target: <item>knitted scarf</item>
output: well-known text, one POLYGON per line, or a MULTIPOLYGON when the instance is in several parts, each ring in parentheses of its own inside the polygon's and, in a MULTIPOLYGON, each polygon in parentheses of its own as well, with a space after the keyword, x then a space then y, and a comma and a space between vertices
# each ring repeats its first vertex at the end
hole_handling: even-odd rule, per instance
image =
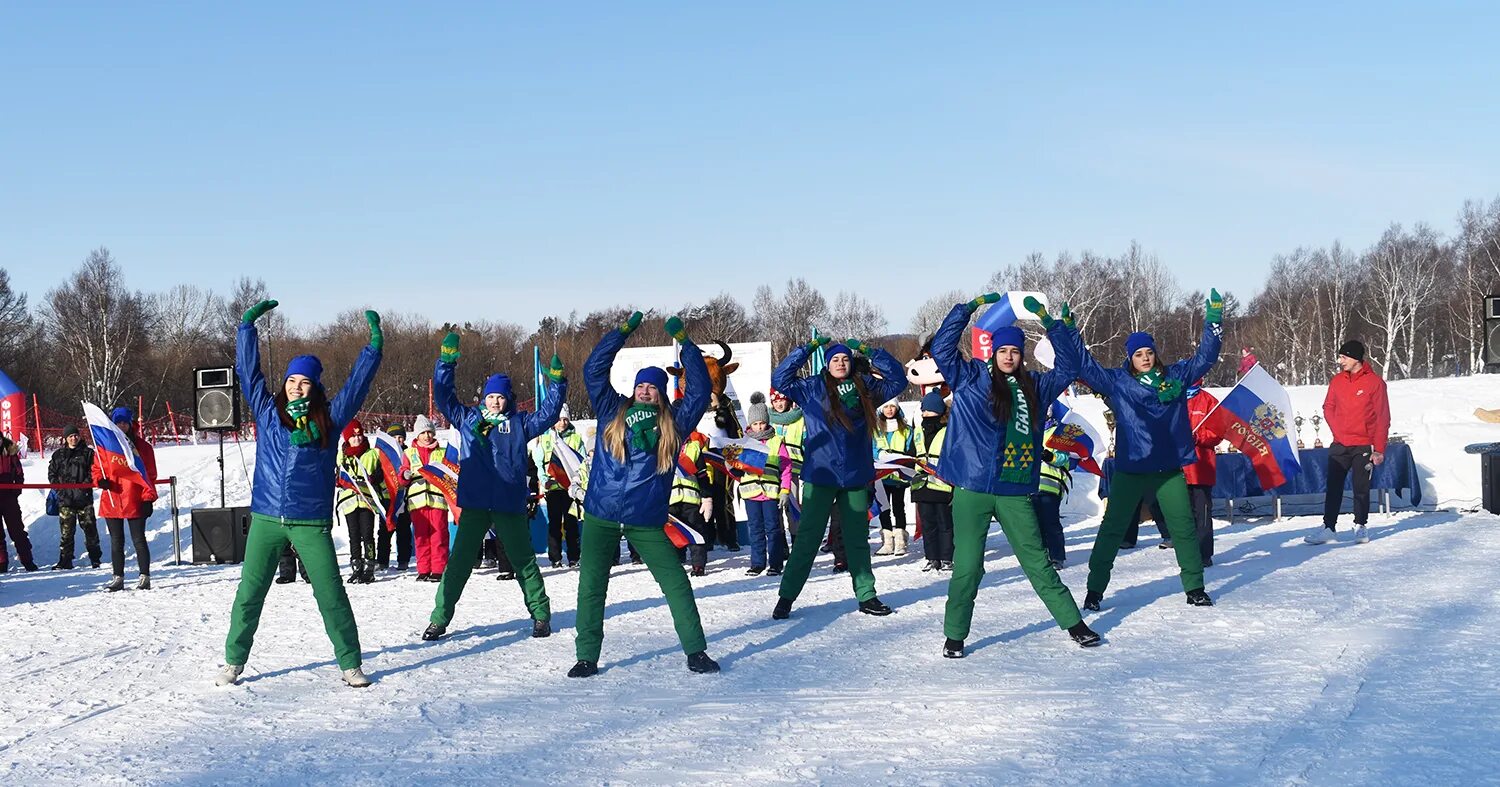
POLYGON ((316 422, 309 418, 310 403, 306 397, 288 402, 285 408, 287 414, 293 422, 294 427, 289 439, 293 446, 306 446, 319 442, 322 438, 321 432, 316 422))
POLYGON ((1166 377, 1160 368, 1152 368, 1146 372, 1135 375, 1138 382, 1156 392, 1158 400, 1163 403, 1169 403, 1182 395, 1184 390, 1183 385, 1180 381, 1166 377))
POLYGON ((630 445, 640 451, 647 453, 655 453, 660 437, 660 431, 657 421, 661 410, 654 405, 635 403, 626 410, 625 422, 630 435, 630 445))
POLYGON ((476 444, 483 447, 488 445, 488 436, 492 430, 499 427, 502 433, 508 432, 508 416, 504 413, 492 413, 486 408, 481 408, 480 417, 475 423, 472 429, 472 433, 476 444))
POLYGON ((772 438, 775 434, 775 430, 769 427, 764 430, 759 432, 747 428, 744 432, 745 436, 757 440, 766 441, 772 438))
POLYGON ((1003 448, 1000 478, 1003 482, 1017 484, 1030 484, 1032 477, 1035 449, 1032 431, 1033 423, 1028 402, 1015 375, 1007 375, 1012 404, 1011 417, 1005 427, 1005 443, 1003 448))
POLYGON ((773 409, 769 413, 770 422, 775 426, 788 426, 801 420, 803 416, 801 409, 795 406, 784 412, 779 412, 773 409))
POLYGON ((852 379, 847 379, 837 383, 835 389, 836 393, 840 400, 846 408, 853 412, 858 412, 861 408, 857 387, 852 379))

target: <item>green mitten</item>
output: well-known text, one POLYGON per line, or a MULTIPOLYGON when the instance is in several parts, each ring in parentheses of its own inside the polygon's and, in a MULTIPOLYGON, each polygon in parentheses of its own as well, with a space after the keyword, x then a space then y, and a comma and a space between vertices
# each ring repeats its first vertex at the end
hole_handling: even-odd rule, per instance
POLYGON ((1074 315, 1065 301, 1060 308, 1060 318, 1067 327, 1072 328, 1076 328, 1076 324, 1074 315))
POLYGON ((367 310, 364 314, 370 330, 370 340, 369 345, 379 352, 383 347, 383 334, 381 329, 380 318, 378 314, 372 310, 367 310))
POLYGON ((253 323, 266 313, 272 310, 278 306, 279 302, 275 300, 262 300, 245 311, 242 316, 242 322, 248 324, 253 323))
POLYGON ((674 315, 666 320, 664 327, 667 334, 677 341, 683 343, 689 342, 686 332, 684 323, 679 317, 674 315))
POLYGON ((640 325, 644 315, 639 311, 634 311, 619 327, 620 332, 628 336, 631 333, 640 325))
POLYGON ((1044 328, 1049 330, 1055 322, 1055 320, 1040 301, 1033 296, 1027 296, 1023 302, 1024 307, 1029 311, 1038 316, 1042 323, 1044 328))
POLYGON ((446 334, 440 346, 440 360, 445 363, 455 363, 461 356, 459 349, 461 337, 456 324, 447 323, 441 328, 446 334))
POLYGON ((557 383, 561 382, 564 376, 564 369, 562 361, 558 355, 554 353, 549 366, 545 371, 546 376, 553 382, 557 383))
POLYGON ((826 346, 831 343, 831 338, 824 336, 819 336, 807 342, 806 347, 809 353, 814 352, 821 347, 826 346))
POLYGON ((1210 296, 1206 302, 1205 321, 1211 324, 1218 324, 1222 322, 1224 304, 1222 298, 1216 289, 1211 289, 1210 296))
POLYGON ((983 305, 996 303, 1002 298, 999 293, 991 292, 978 296, 967 303, 968 310, 971 314, 983 305))

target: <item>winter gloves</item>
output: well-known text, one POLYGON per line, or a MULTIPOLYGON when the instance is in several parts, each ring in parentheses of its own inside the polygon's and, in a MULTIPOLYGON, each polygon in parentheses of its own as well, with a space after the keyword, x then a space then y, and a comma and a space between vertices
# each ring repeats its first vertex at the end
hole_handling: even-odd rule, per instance
POLYGON ((1211 289, 1211 293, 1206 302, 1205 317, 1206 323, 1213 324, 1220 324, 1222 321, 1224 306, 1223 300, 1216 289, 1211 289))
POLYGON ((855 352, 864 355, 869 355, 871 348, 860 340, 853 338, 849 338, 845 341, 845 345, 855 352))
POLYGON ((967 308, 970 314, 978 310, 981 306, 998 302, 1002 297, 999 293, 991 292, 978 296, 967 303, 967 308))
POLYGON ((1043 304, 1033 296, 1027 296, 1023 302, 1024 308, 1038 316, 1045 330, 1050 330, 1056 321, 1043 304))
POLYGON ((642 312, 638 311, 634 311, 627 319, 626 321, 619 326, 619 331, 627 336, 637 329, 641 323, 643 318, 642 312))
POLYGON ((263 300, 247 309, 243 314, 242 319, 242 323, 247 324, 253 323, 266 313, 272 310, 278 306, 279 302, 275 300, 263 300))
POLYGON ((811 353, 822 347, 827 346, 831 341, 830 337, 822 336, 818 336, 811 340, 805 345, 808 352, 811 353))
POLYGON ((563 380, 564 374, 564 369, 562 361, 558 355, 554 354, 547 369, 543 370, 545 374, 550 381, 554 383, 559 383, 563 380))
POLYGON ((372 310, 365 310, 364 315, 370 330, 370 339, 369 346, 378 351, 383 350, 383 334, 381 329, 380 318, 378 314, 372 310))
POLYGON ((679 317, 674 315, 666 320, 664 325, 664 329, 668 335, 678 342, 683 343, 689 342, 683 321, 679 317))
POLYGON ((1076 328, 1074 315, 1070 310, 1069 304, 1064 302, 1060 308, 1060 318, 1068 328, 1076 328))
POLYGON ((441 328, 446 334, 440 346, 440 361, 444 363, 455 363, 461 356, 459 348, 461 338, 458 325, 446 322, 441 328))

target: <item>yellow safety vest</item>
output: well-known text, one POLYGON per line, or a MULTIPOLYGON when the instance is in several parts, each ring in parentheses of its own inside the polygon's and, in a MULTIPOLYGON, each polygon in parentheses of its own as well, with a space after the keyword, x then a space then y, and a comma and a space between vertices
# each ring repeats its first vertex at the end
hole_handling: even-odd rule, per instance
POLYGON ((772 500, 777 500, 781 494, 780 485, 781 477, 779 455, 783 439, 779 436, 774 436, 767 441, 768 453, 764 475, 745 474, 739 482, 739 498, 746 500, 756 499, 763 496, 772 500))
MULTIPOLYGON (((926 441, 923 436, 918 436, 917 443, 922 446, 917 457, 928 466, 936 467, 939 461, 946 432, 946 426, 940 428, 929 445, 925 445, 926 441)), ((919 470, 918 474, 912 482, 912 489, 925 489, 937 492, 951 492, 954 487, 937 476, 919 470)))
MULTIPOLYGON (((558 436, 556 430, 550 429, 539 438, 539 458, 537 462, 539 472, 545 479, 544 491, 549 492, 562 489, 561 485, 547 472, 547 468, 552 458, 558 436)), ((576 430, 568 431, 561 439, 564 443, 574 449, 582 457, 584 453, 584 445, 583 440, 576 430)))
POLYGON ((355 458, 339 450, 338 467, 345 471, 355 482, 357 488, 351 489, 341 485, 336 487, 336 508, 341 515, 346 515, 361 509, 375 511, 374 505, 380 502, 370 500, 371 491, 378 488, 379 454, 377 450, 369 449, 355 458))
MULTIPOLYGON (((406 454, 413 475, 409 481, 407 488, 407 511, 427 508, 444 510, 448 508, 446 498, 438 487, 425 480, 417 471, 423 464, 417 447, 413 444, 407 447, 406 454)), ((440 455, 444 448, 440 442, 432 449, 432 455, 440 455)))
POLYGON ((678 465, 674 472, 669 504, 686 503, 696 505, 702 501, 702 494, 697 477, 698 463, 702 451, 700 443, 696 440, 688 440, 683 444, 678 465), (684 466, 683 458, 693 470, 690 474, 684 466))
MULTIPOLYGON (((805 431, 805 419, 801 419, 789 425, 772 425, 778 438, 782 439, 788 450, 788 456, 792 463, 792 473, 794 481, 800 479, 803 459, 803 447, 805 431)), ((768 458, 768 471, 771 466, 771 462, 775 462, 779 472, 779 451, 768 458)))

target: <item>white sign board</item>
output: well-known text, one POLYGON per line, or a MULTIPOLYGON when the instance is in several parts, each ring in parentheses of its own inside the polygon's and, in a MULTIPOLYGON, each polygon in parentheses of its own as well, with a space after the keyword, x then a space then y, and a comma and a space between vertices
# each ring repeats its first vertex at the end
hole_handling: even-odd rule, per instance
MULTIPOLYGON (((736 409, 743 427, 745 409, 748 407, 751 394, 758 391, 769 399, 770 381, 773 365, 770 342, 730 343, 731 362, 739 365, 730 376, 728 385, 729 391, 736 402, 736 409)), ((670 345, 650 347, 627 347, 617 355, 611 371, 611 382, 616 391, 628 396, 633 392, 635 374, 641 369, 650 366, 669 367, 677 363, 676 348, 670 345)), ((719 344, 707 342, 699 347, 714 357, 718 357, 723 353, 719 344)), ((712 435, 712 416, 707 414, 699 430, 712 435)))

